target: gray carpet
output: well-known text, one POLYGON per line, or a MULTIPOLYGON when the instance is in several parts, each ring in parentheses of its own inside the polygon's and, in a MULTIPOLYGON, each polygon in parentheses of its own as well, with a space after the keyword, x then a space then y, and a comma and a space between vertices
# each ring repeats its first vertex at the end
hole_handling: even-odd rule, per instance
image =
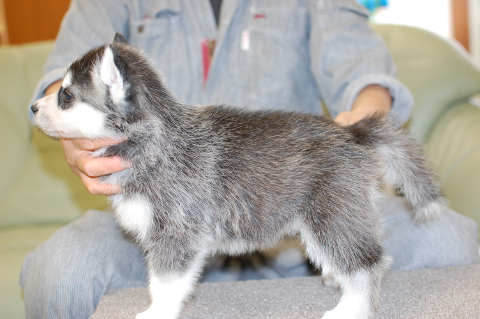
MULTIPOLYGON (((300 277, 298 278, 220 283, 205 283, 198 285, 193 296, 186 304, 181 314, 181 318, 206 318, 210 319, 259 318, 284 319, 289 318, 320 318, 325 311, 334 307, 339 299, 340 293, 337 289, 323 286, 319 277, 300 277)), ((480 318, 480 265, 461 267, 390 272, 383 282, 381 307, 376 318, 395 319, 393 318, 437 319, 442 318, 469 319, 480 318)), ((149 296, 146 288, 127 288, 106 296, 101 301, 92 319, 113 319, 134 318, 135 314, 149 308, 149 296)))

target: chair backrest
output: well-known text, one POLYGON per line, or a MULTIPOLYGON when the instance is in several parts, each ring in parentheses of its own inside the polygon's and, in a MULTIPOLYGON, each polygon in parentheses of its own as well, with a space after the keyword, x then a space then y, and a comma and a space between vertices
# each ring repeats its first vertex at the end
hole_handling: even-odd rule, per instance
POLYGON ((453 105, 462 100, 468 99, 472 94, 480 92, 480 72, 459 48, 452 42, 442 38, 428 31, 413 27, 394 25, 372 25, 373 29, 384 39, 392 55, 396 65, 398 78, 410 89, 415 99, 415 105, 411 119, 411 129, 415 137, 422 142, 426 141, 434 126, 445 112, 453 105))
POLYGON ((106 201, 104 197, 90 195, 85 189, 78 178, 72 173, 65 160, 59 143, 45 136, 32 127, 27 114, 27 108, 35 87, 41 76, 45 62, 53 46, 53 42, 39 42, 22 45, 0 46, 0 143, 1 147, 0 158, 0 227, 6 227, 33 224, 61 223, 70 221, 78 217, 87 209, 93 208, 102 209, 106 207, 106 201))

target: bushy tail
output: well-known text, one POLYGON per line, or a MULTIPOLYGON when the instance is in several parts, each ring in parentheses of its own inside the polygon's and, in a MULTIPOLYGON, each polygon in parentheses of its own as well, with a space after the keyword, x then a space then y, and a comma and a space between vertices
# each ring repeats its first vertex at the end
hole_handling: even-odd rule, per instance
POLYGON ((407 205, 411 210, 413 217, 416 221, 425 221, 436 217, 440 212, 445 201, 440 192, 438 182, 428 165, 426 160, 422 154, 420 147, 414 142, 404 130, 400 128, 387 118, 378 116, 374 116, 347 127, 347 128, 353 135, 357 143, 374 147, 380 155, 383 161, 384 173, 384 182, 395 187, 403 194, 407 205))

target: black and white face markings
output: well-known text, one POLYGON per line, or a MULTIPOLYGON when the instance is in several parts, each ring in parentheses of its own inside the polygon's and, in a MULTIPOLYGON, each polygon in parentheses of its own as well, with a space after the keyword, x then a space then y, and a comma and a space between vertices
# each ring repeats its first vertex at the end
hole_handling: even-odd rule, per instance
POLYGON ((96 138, 112 137, 117 134, 108 123, 108 115, 101 105, 95 105, 101 95, 105 95, 105 90, 111 89, 106 94, 119 104, 123 96, 123 88, 119 85, 120 77, 117 70, 116 74, 111 64, 112 56, 108 56, 108 52, 112 52, 107 48, 102 59, 92 56, 92 62, 97 58, 96 63, 87 63, 83 61, 75 66, 75 61, 65 74, 61 87, 57 93, 42 98, 35 102, 32 108, 34 116, 35 125, 47 134, 53 137, 76 138, 96 138), (96 81, 102 81, 107 87, 102 90, 96 81), (112 71, 115 76, 111 78, 112 71))
POLYGON ((68 72, 64 78, 62 85, 57 93, 57 101, 58 107, 59 107, 63 110, 65 110, 69 108, 73 105, 75 100, 72 94, 69 90, 70 85, 71 87, 71 72, 68 72))

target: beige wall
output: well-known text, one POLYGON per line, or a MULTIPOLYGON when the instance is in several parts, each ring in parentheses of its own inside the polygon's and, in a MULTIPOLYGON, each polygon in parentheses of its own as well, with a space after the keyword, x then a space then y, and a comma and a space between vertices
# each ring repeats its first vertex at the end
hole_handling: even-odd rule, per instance
POLYGON ((54 39, 57 35, 61 20, 68 7, 70 0, 0 0, 0 6, 3 1, 9 43, 16 44, 34 41, 54 39))

